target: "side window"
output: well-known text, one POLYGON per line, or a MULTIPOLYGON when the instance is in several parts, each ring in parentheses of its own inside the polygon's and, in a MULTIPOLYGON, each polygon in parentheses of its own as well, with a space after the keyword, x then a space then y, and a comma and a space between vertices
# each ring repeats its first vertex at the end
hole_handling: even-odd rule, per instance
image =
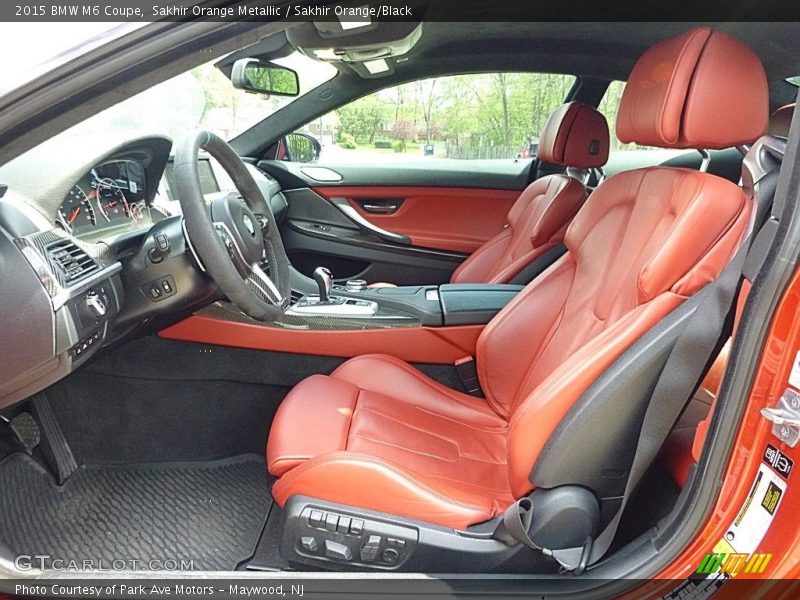
POLYGON ((354 101, 310 123, 301 130, 317 139, 322 146, 320 161, 333 163, 356 161, 368 164, 396 160, 419 159, 504 160, 534 157, 538 146, 539 135, 549 114, 563 102, 575 80, 573 76, 553 74, 511 73, 491 73, 430 78, 385 89, 354 101))

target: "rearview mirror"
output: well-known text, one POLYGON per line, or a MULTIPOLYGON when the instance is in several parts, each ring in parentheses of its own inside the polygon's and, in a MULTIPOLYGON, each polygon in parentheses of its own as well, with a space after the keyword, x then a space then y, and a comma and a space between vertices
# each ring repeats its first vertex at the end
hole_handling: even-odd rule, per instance
POLYGON ((287 96, 297 96, 299 92, 299 81, 297 73, 291 69, 264 62, 251 58, 244 58, 236 61, 233 65, 231 73, 231 81, 234 88, 261 94, 287 96))

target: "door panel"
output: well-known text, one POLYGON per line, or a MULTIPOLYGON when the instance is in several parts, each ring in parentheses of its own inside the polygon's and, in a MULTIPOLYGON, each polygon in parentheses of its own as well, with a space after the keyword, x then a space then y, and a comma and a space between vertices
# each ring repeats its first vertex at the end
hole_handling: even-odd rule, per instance
POLYGON ((285 190, 304 186, 327 185, 332 183, 325 171, 331 171, 340 177, 335 183, 345 186, 361 186, 365 185, 394 186, 450 187, 461 188, 512 190, 520 191, 528 185, 532 159, 498 160, 475 160, 407 158, 397 159, 388 154, 380 163, 370 160, 357 160, 357 155, 351 163, 327 160, 323 157, 315 163, 301 163, 272 160, 259 160, 256 165, 279 181, 285 190))
POLYGON ((435 284, 447 282, 455 269, 466 258, 465 254, 425 249, 412 246, 409 239, 388 238, 379 236, 350 218, 332 203, 308 188, 285 191, 289 207, 281 232, 286 251, 294 267, 309 277, 317 266, 329 267, 336 280, 363 278, 370 282, 387 281, 400 285, 413 284, 435 284))
POLYGON ((258 166, 277 179, 285 191, 289 208, 282 230, 288 255, 297 269, 309 276, 317 266, 328 266, 337 280, 362 278, 370 282, 385 281, 401 285, 447 283, 460 262, 504 228, 508 211, 527 183, 530 161, 505 161, 407 160, 395 165, 338 165, 315 163, 315 167, 325 167, 323 182, 310 176, 319 172, 301 164, 262 160, 258 166), (333 175, 341 179, 336 183, 330 182, 333 175))
POLYGON ((513 203, 519 195, 519 191, 507 190, 431 187, 359 186, 355 187, 331 186, 314 188, 319 195, 331 201, 337 198, 344 198, 363 219, 383 230, 409 237, 412 246, 470 254, 495 235, 501 232, 506 223, 506 217, 513 203))

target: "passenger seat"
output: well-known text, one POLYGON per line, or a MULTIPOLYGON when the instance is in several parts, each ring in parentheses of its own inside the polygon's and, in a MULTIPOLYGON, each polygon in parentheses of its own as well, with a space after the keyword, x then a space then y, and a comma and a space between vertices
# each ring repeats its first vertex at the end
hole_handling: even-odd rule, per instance
MULTIPOLYGON (((509 211, 505 228, 477 250, 458 267, 451 277, 450 283, 515 283, 526 284, 564 253, 563 239, 567 228, 589 195, 583 180, 588 179, 589 170, 601 168, 607 162, 609 150, 609 130, 605 117, 593 107, 581 102, 574 101, 560 106, 549 117, 540 138, 538 158, 542 161, 567 167, 566 173, 549 175, 536 180, 525 189, 509 211)), ((370 287, 384 287, 391 284, 376 283, 370 287)))

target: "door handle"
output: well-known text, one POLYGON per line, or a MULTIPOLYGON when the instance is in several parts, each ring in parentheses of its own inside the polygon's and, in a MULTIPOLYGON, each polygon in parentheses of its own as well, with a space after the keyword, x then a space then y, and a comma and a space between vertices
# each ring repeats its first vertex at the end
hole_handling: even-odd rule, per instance
POLYGON ((346 216, 362 228, 382 239, 396 244, 411 245, 411 240, 407 235, 393 232, 384 229, 372 223, 365 218, 343 197, 332 197, 329 201, 346 216))
POLYGON ((398 210, 399 206, 398 204, 361 204, 362 208, 367 212, 374 214, 388 215, 394 213, 398 210))
POLYGON ((359 206, 367 213, 379 215, 390 215, 396 213, 401 207, 404 201, 403 199, 397 198, 363 198, 361 199, 355 199, 359 206))

